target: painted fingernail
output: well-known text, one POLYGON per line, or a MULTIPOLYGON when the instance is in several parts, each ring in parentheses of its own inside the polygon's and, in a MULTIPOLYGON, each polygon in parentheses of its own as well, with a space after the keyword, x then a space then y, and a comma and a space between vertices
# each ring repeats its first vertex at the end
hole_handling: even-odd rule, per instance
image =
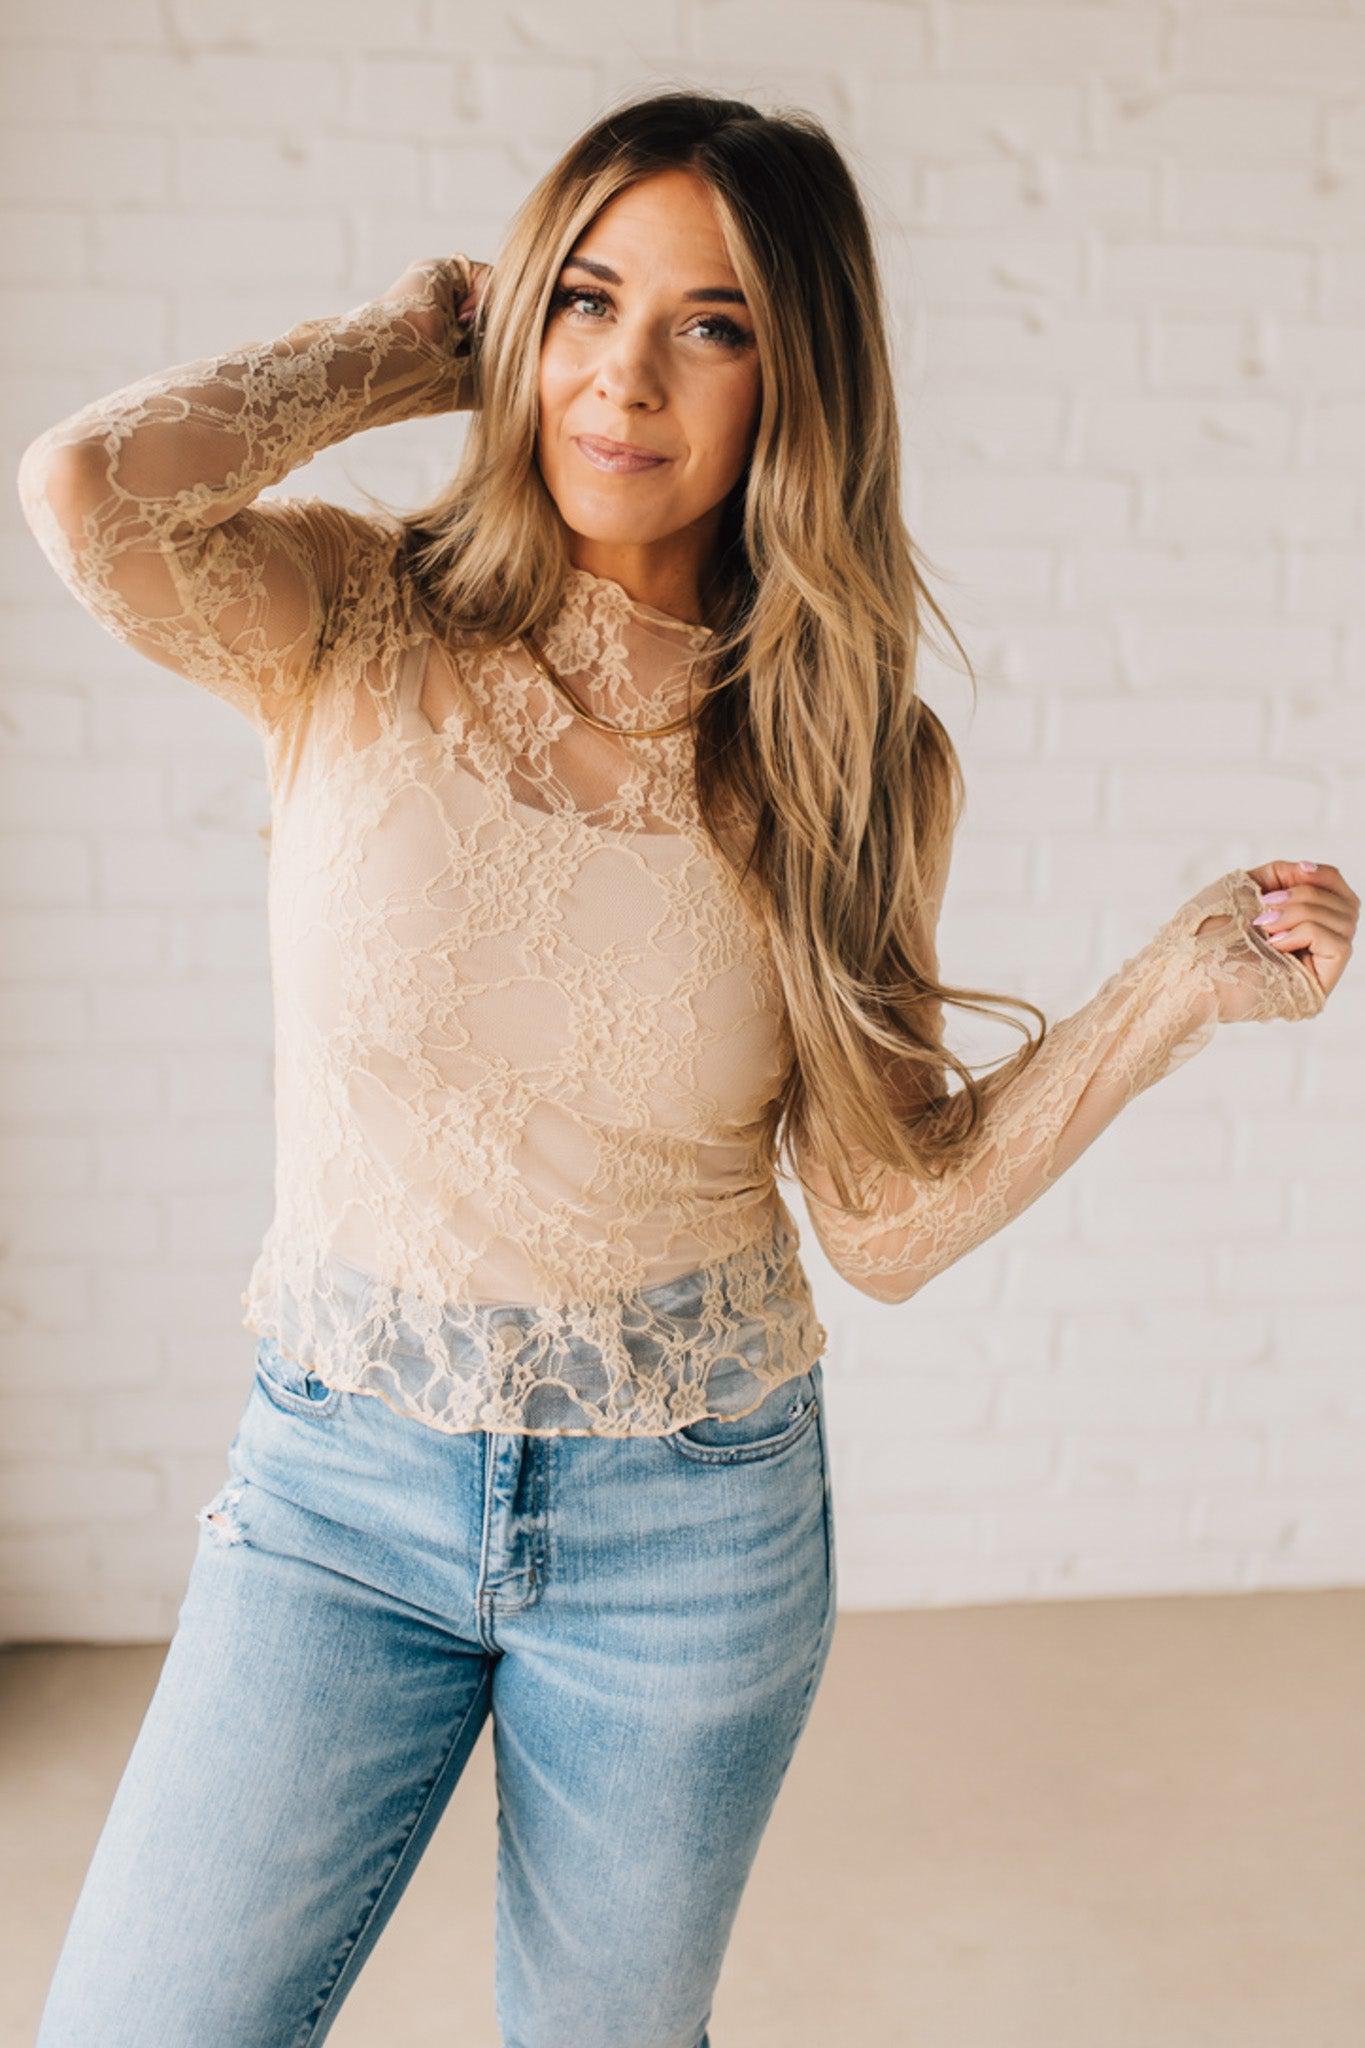
POLYGON ((1299 867, 1306 871, 1316 871, 1317 863, 1313 861, 1305 860, 1298 862, 1299 867))
POLYGON ((1280 914, 1276 911, 1266 911, 1254 918, 1251 922, 1257 926, 1268 926, 1277 922, 1280 914))
POLYGON ((1286 888, 1262 893, 1262 902, 1267 903, 1277 903, 1287 899, 1289 892, 1286 888))

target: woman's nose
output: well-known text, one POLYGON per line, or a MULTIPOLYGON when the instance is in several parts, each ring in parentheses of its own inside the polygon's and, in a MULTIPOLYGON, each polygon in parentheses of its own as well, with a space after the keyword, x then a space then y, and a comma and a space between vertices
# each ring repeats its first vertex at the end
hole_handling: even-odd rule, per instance
POLYGON ((657 369, 650 361, 646 353, 637 347, 619 346, 608 350, 599 361, 595 380, 598 392, 619 404, 657 403, 661 395, 662 385, 657 369))

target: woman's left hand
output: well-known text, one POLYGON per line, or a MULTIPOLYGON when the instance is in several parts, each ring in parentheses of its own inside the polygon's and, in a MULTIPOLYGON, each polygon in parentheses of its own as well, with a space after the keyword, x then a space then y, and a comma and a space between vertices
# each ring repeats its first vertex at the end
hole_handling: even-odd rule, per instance
POLYGON ((1265 939, 1279 951, 1303 955, 1326 995, 1331 992, 1351 957, 1361 901, 1335 867, 1324 863, 1273 861, 1247 870, 1262 892, 1263 910, 1253 921, 1265 939))

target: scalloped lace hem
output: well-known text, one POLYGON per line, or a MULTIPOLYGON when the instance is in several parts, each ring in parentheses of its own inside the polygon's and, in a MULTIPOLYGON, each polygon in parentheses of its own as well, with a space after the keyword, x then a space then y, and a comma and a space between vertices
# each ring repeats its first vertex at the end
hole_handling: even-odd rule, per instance
POLYGON ((829 1335, 816 1313, 795 1230, 784 1217, 765 1238, 671 1280, 601 1301, 570 1302, 556 1307, 449 1302, 435 1306, 334 1257, 320 1261, 306 1285, 292 1288, 267 1260, 243 1295, 244 1326, 339 1390, 379 1396, 395 1412, 451 1434, 480 1430, 538 1435, 652 1436, 670 1433, 704 1417, 737 1417, 752 1410, 777 1386, 810 1368, 825 1352, 829 1335))

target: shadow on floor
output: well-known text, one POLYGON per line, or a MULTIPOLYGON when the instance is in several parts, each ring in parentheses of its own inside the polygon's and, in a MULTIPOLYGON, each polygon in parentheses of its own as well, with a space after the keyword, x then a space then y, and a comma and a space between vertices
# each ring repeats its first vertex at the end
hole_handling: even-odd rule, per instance
MULTIPOLYGON (((742 1904, 714 2009, 714 2048, 1213 2048, 1358 2048, 1365 2035, 1365 1736, 1365 1592, 1342 1591, 1072 1602, 841 1615, 830 1663, 742 1904)), ((165 1647, 39 1646, 10 1647, 0 1660, 5 1897, 0 2048, 29 2048, 71 1904, 160 1667, 165 1647)), ((499 2048, 491 1995, 495 1801, 489 1725, 416 1875, 328 2038, 338 2048, 499 2048)))

